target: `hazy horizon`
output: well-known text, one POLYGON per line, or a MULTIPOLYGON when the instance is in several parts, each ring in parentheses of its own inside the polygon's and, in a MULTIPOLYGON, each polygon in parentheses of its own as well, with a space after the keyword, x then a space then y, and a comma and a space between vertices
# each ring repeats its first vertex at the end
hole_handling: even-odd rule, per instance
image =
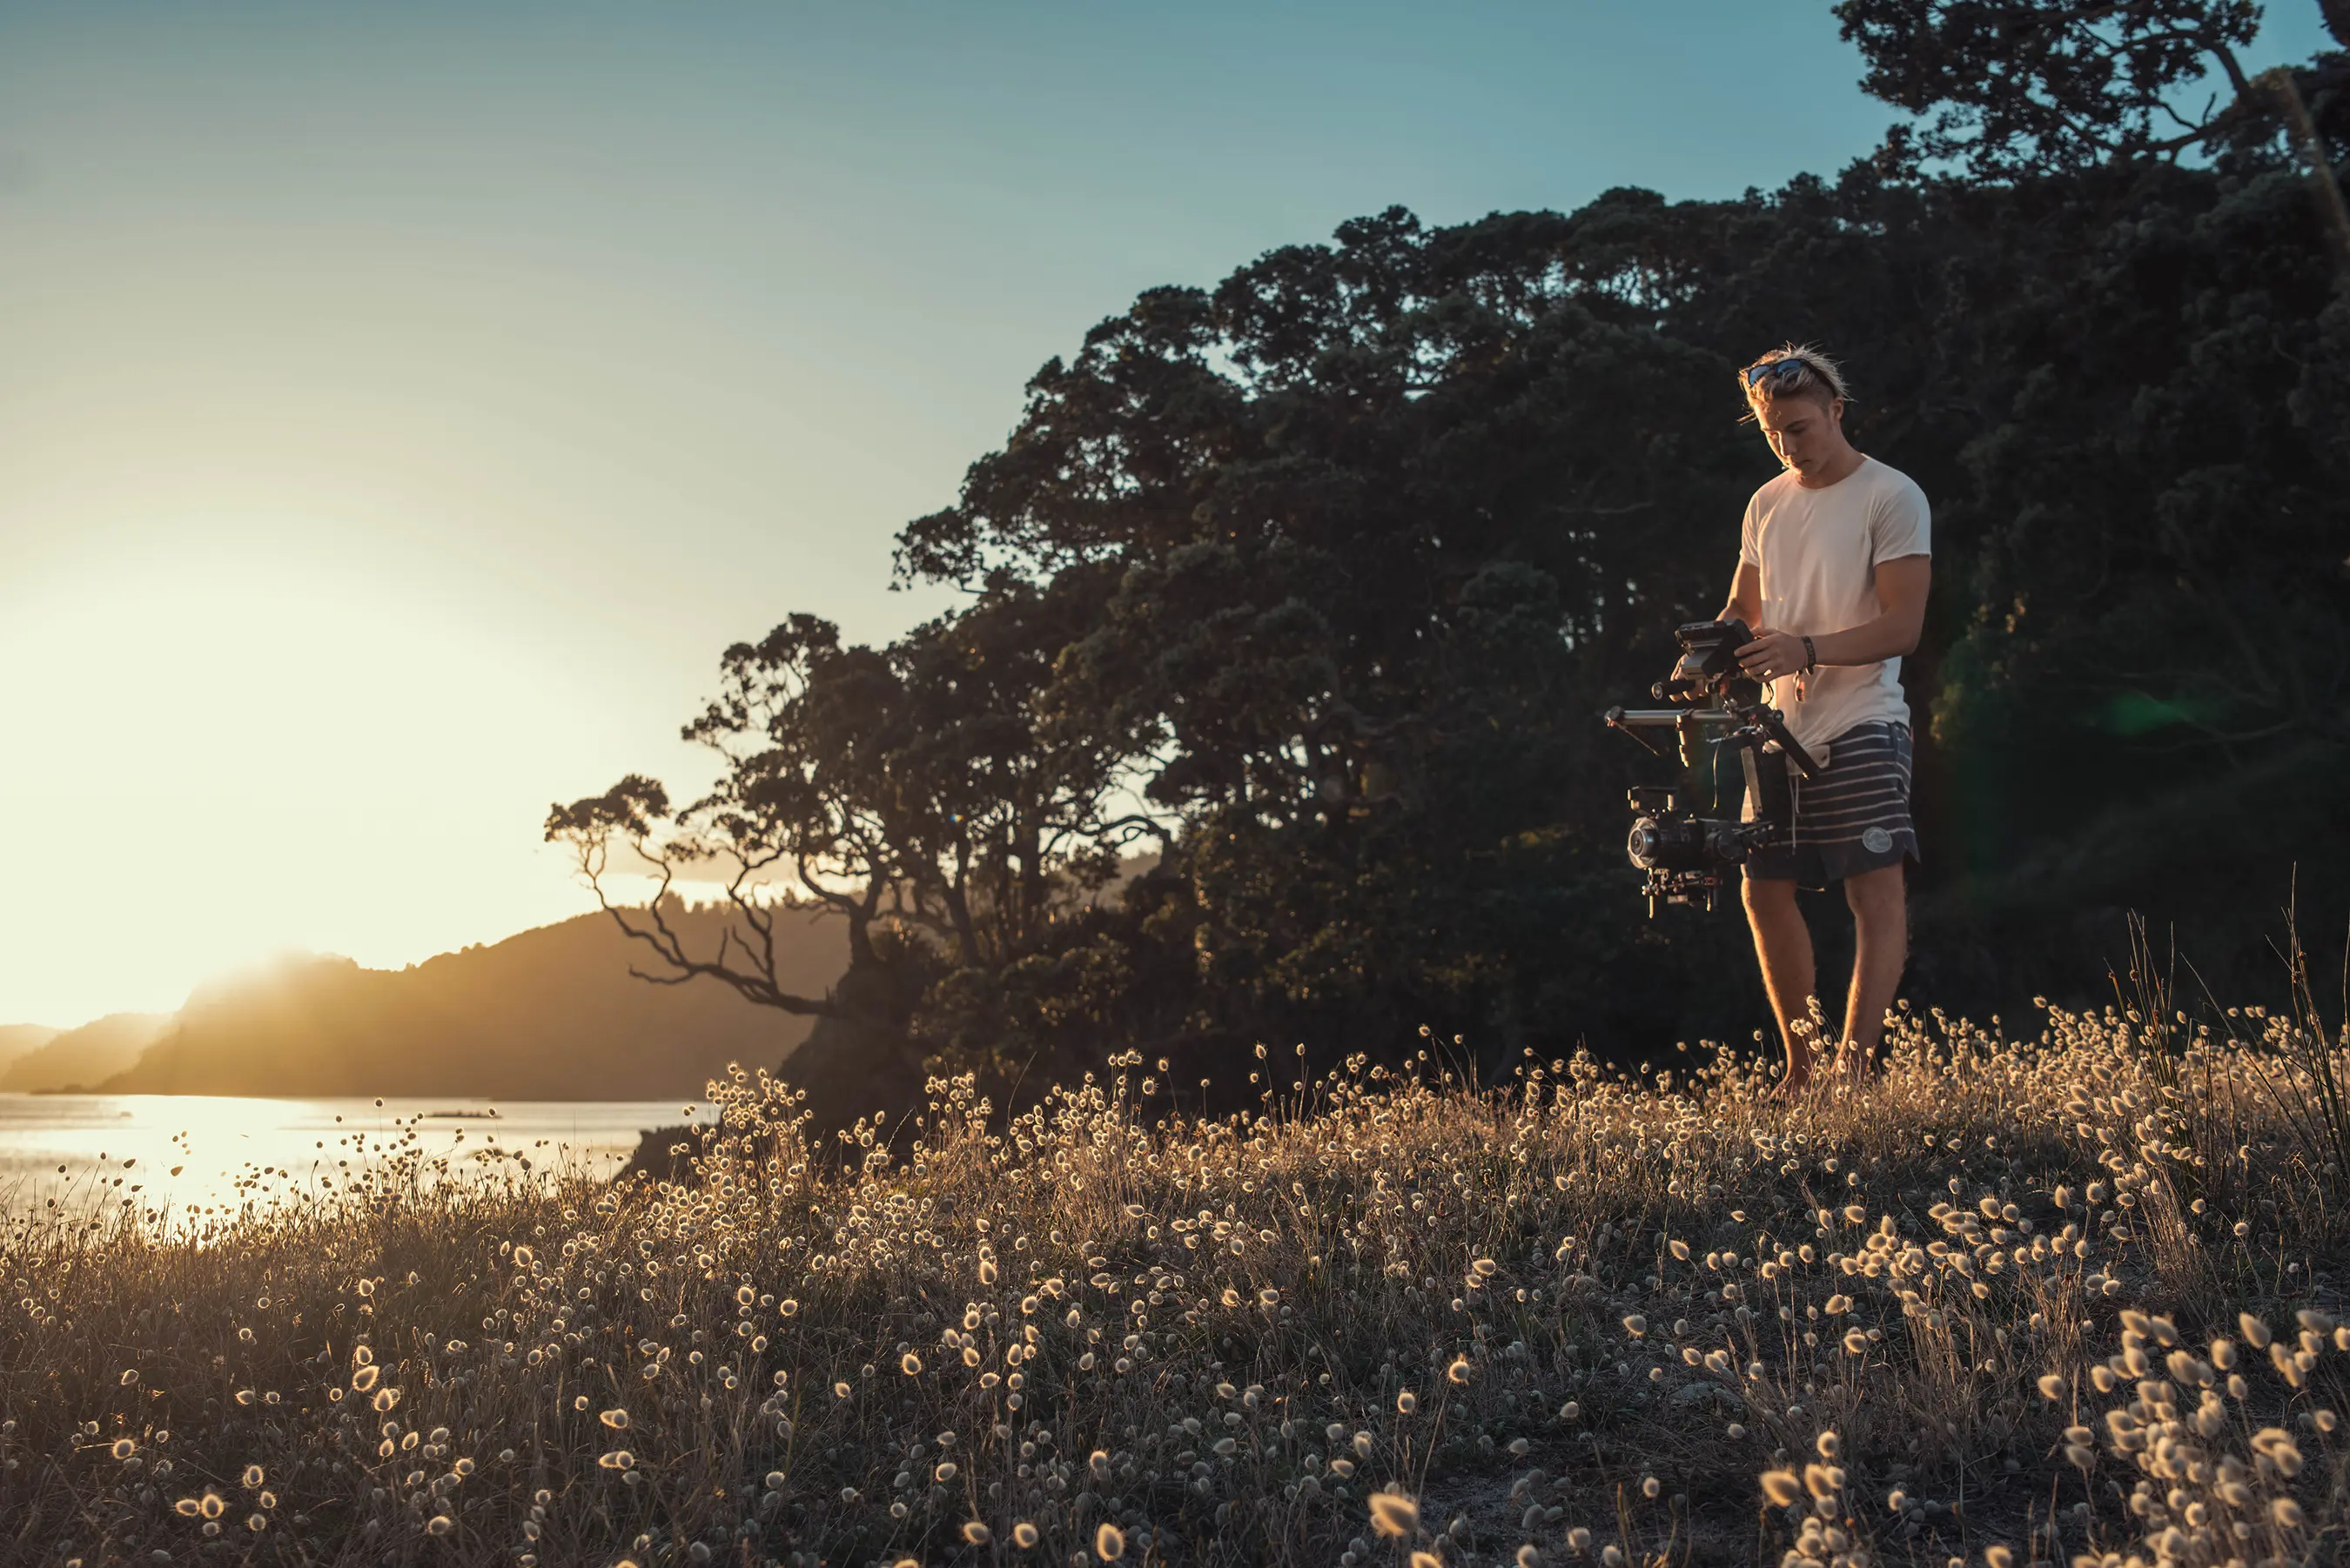
MULTIPOLYGON (((695 783, 676 729, 710 689, 720 650, 804 608, 879 640, 950 602, 942 593, 889 593, 890 537, 905 520, 951 504, 964 466, 1003 439, 1033 370, 1151 285, 1211 283, 1251 256, 1399 202, 1439 223, 1508 208, 1571 208, 1618 184, 1715 199, 1861 156, 1896 116, 1857 91, 1860 66, 1822 0, 1741 5, 1612 0, 1582 6, 1193 8, 1180 15, 1115 6, 632 9, 528 5, 345 9, 234 3, 195 10, 0 4, 0 732, 18 895, 0 909, 0 1021, 71 1027, 110 1012, 172 1011, 206 978, 299 950, 392 969, 592 909, 538 832, 546 808, 639 770, 695 783)), ((2314 5, 2275 7, 2251 67, 2318 47, 2314 5)))
MULTIPOLYGON (((349 964, 369 972, 397 974, 418 969, 432 961, 490 947, 591 915, 605 918, 592 907, 564 911, 512 931, 385 963, 372 963, 347 952, 288 946, 260 953, 246 961, 214 970, 196 978, 188 992, 169 1005, 151 1008, 116 1008, 63 1023, 38 1018, 0 1018, 0 1029, 41 1028, 61 1036, 109 1019, 130 1017, 173 1018, 210 996, 276 984, 317 964, 349 964)), ((698 897, 697 885, 681 884, 675 895, 691 909, 716 908, 723 900, 698 897)))

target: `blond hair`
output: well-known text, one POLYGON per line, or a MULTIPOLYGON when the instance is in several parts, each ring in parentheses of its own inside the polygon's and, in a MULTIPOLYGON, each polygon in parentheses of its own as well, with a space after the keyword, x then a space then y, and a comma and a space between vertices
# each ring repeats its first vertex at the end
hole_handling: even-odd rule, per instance
POLYGON ((1764 401, 1783 398, 1813 398, 1824 403, 1837 400, 1849 400, 1850 395, 1841 367, 1814 346, 1790 343, 1766 352, 1739 372, 1741 385, 1749 408, 1748 419, 1752 420, 1764 401), (1767 378, 1760 384, 1749 379, 1754 368, 1791 361, 1801 369, 1767 378))

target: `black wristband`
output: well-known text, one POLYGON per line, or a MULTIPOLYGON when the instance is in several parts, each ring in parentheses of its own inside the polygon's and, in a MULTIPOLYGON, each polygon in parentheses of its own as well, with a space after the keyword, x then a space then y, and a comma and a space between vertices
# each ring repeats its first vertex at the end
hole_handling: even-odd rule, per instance
POLYGON ((1807 661, 1804 670, 1807 673, 1817 667, 1818 659, 1812 636, 1804 635, 1801 638, 1806 650, 1807 661))

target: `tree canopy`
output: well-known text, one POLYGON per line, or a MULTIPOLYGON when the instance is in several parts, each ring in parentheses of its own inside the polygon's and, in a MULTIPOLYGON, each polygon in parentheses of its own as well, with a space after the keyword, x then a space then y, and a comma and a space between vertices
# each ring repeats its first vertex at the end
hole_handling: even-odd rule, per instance
MULTIPOLYGON (((780 870, 850 921, 852 974, 835 996, 766 999, 827 1015, 806 1050, 852 1054, 882 1037, 904 1061, 1036 1085, 1137 1050, 1176 1075, 1232 1080, 1259 1043, 1322 1061, 1458 1033, 1486 1064, 1587 1044, 1629 1056, 1702 1037, 1741 1041, 1765 1014, 1732 919, 1643 920, 1621 853, 1624 789, 1660 769, 1596 718, 1664 672, 1674 624, 1713 615, 1731 575, 1742 504, 1776 465, 1742 420, 1735 369, 1786 338, 1825 343, 1856 374, 1856 441, 1919 480, 1934 504, 1938 569, 1927 644, 1905 672, 1920 722, 1921 910, 1910 992, 1954 1007, 2000 1007, 2102 977, 2126 908, 2173 919, 2210 967, 2249 966, 2298 865, 2305 919, 2338 909, 2350 842, 2335 805, 2350 745, 2350 296, 2274 104, 2223 68, 2224 101, 2169 130, 2180 88, 2251 37, 2248 4, 1846 0, 1836 11, 1869 60, 1869 89, 1931 120, 1839 176, 1706 203, 1617 189, 1572 213, 1515 213, 1437 228, 1395 208, 1246 263, 1213 288, 1153 288, 1035 373, 1016 430, 970 468, 956 504, 903 529, 898 571, 968 589, 966 607, 872 649, 804 615, 725 654, 719 697, 685 731, 726 759, 717 792, 679 810, 642 778, 553 813, 547 828, 599 872, 618 840, 655 860, 725 859, 743 925, 730 947, 691 952, 639 923, 657 976, 715 975, 757 996, 764 876, 780 870)), ((2350 143, 2350 94, 2334 55, 2299 78, 2329 158, 2350 143)))

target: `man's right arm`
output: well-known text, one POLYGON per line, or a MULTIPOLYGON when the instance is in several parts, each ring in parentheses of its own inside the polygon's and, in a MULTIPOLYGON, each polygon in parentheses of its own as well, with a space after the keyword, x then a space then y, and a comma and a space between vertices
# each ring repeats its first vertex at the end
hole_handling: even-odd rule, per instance
POLYGON ((1728 600, 1719 618, 1724 620, 1740 619, 1751 628, 1760 628, 1762 597, 1759 566, 1742 560, 1737 569, 1728 600))

